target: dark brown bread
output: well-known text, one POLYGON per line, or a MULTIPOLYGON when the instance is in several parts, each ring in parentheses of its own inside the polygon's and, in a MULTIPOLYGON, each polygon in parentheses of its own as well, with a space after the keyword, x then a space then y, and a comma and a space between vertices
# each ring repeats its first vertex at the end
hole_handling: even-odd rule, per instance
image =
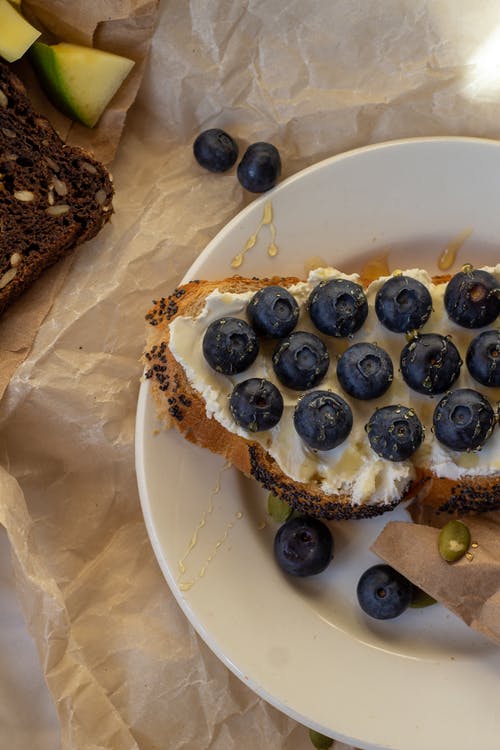
POLYGON ((0 314, 49 267, 79 244, 94 237, 111 216, 113 191, 110 176, 104 166, 82 149, 66 146, 48 120, 34 111, 22 83, 7 64, 0 62, 0 314))

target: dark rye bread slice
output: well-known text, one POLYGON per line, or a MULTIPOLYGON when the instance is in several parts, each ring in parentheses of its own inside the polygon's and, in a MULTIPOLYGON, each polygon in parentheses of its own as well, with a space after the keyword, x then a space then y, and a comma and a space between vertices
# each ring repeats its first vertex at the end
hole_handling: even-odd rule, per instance
POLYGON ((66 146, 47 119, 34 111, 22 83, 7 64, 0 62, 0 315, 13 302, 49 267, 79 244, 94 237, 111 216, 113 192, 110 176, 105 167, 80 148, 66 146))
MULTIPOLYGON (((263 286, 273 284, 288 287, 300 280, 294 277, 262 279, 234 276, 218 281, 192 281, 178 288, 170 296, 156 300, 146 316, 147 326, 147 340, 143 358, 146 378, 150 383, 158 417, 166 427, 174 427, 189 441, 222 455, 247 476, 255 478, 264 488, 272 491, 298 510, 325 519, 355 519, 373 517, 394 509, 401 501, 415 500, 436 511, 462 514, 500 508, 500 475, 477 476, 467 475, 458 480, 438 477, 427 467, 418 467, 413 481, 409 482, 400 496, 392 502, 381 503, 354 504, 348 491, 334 495, 327 495, 316 482, 300 483, 288 476, 259 442, 232 433, 213 417, 208 417, 202 395, 192 387, 183 369, 170 350, 170 324, 179 315, 196 317, 203 308, 207 296, 214 290, 234 293, 257 290, 263 286)), ((437 276, 432 279, 436 285, 449 281, 449 276, 437 276)), ((365 288, 373 279, 362 276, 361 280, 365 288)))

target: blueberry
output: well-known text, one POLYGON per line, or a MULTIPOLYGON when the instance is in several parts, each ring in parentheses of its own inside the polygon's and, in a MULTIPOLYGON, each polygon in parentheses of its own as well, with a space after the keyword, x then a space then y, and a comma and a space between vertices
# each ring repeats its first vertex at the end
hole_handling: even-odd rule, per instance
POLYGON ((445 395, 438 404, 433 414, 433 428, 435 436, 439 441, 452 450, 463 451, 477 450, 485 443, 492 433, 495 422, 495 413, 488 400, 478 392, 472 389, 465 388, 455 390, 445 395))
POLYGON ((443 393, 449 389, 459 376, 462 363, 458 350, 448 337, 437 334, 430 333, 428 334, 418 334, 412 338, 402 350, 400 358, 400 367, 403 378, 409 387, 420 393, 430 395, 443 393))
POLYGON ((468 328, 477 328, 489 325, 494 322, 500 312, 500 284, 490 272, 465 267, 463 270, 454 275, 447 285, 444 297, 445 308, 450 318, 460 326, 468 328))
POLYGON ((500 330, 496 329, 482 332, 472 340, 468 348, 466 356, 466 363, 470 373, 476 381, 485 386, 496 387, 500 387, 500 330))
POLYGON ((281 161, 278 149, 272 144, 265 142, 258 142, 249 146, 243 156, 237 168, 237 176, 240 183, 246 190, 256 193, 262 193, 267 191, 275 186, 281 173, 281 161))
POLYGON ((274 543, 274 549, 275 559, 284 572, 290 575, 301 577, 319 574, 327 567, 333 557, 334 544, 332 535, 328 527, 318 519, 306 516, 292 518, 281 526, 275 536, 274 543))
POLYGON ((382 620, 390 619, 400 616, 411 604, 413 587, 410 581, 390 566, 385 564, 377 564, 367 569, 360 577, 357 587, 357 596, 360 606, 365 613, 374 618, 382 620))
POLYGON ((349 406, 340 396, 330 391, 319 390, 309 392, 299 400, 294 411, 294 425, 298 434, 310 448, 317 450, 330 450, 341 444, 347 437, 351 431, 353 423, 353 415, 349 406))
POLYGON ((279 286, 268 286, 257 291, 250 301, 247 307, 247 314, 254 329, 261 335, 273 338, 282 338, 288 335, 296 326, 299 315, 299 307, 295 299, 287 289, 279 286))
POLYGON ((385 282, 376 294, 375 305, 376 314, 381 323, 392 332, 403 333, 420 329, 429 318, 432 311, 432 299, 429 291, 422 283, 411 277, 403 275, 398 275, 392 277, 385 282))
POLYGON ((385 351, 373 343, 357 343, 348 348, 340 358, 337 365, 337 375, 341 386, 352 397, 365 400, 379 397, 387 391, 393 379, 393 367, 391 359, 385 351))
POLYGON ((208 327, 205 333, 202 344, 204 357, 210 366, 215 370, 226 375, 231 375, 242 372, 252 364, 258 355, 259 345, 256 334, 250 326, 242 319, 231 317, 225 317, 213 321, 208 327))
POLYGON ((358 284, 346 279, 333 279, 320 282, 311 292, 308 302, 309 314, 314 325, 323 333, 337 337, 346 337, 358 331, 365 321, 368 313, 368 304, 362 287, 358 284))
POLYGON ((198 135, 193 145, 193 153, 197 162, 204 168, 212 172, 223 172, 229 170, 236 162, 238 155, 238 148, 236 143, 232 137, 224 131, 218 128, 213 128, 204 131, 198 135))
POLYGON ((231 395, 229 404, 232 415, 237 424, 253 432, 271 429, 279 422, 283 412, 283 398, 277 387, 269 381, 261 378, 251 378, 241 382, 235 386, 231 395))
POLYGON ((297 331, 292 333, 278 344, 272 356, 274 371, 282 384, 294 390, 306 390, 315 386, 324 378, 329 366, 329 355, 326 347, 319 337, 307 332, 297 331))
POLYGON ((407 407, 399 405, 389 405, 375 411, 365 428, 372 449, 383 458, 392 461, 400 461, 408 459, 420 446, 424 438, 424 432, 421 422, 413 410, 407 407))

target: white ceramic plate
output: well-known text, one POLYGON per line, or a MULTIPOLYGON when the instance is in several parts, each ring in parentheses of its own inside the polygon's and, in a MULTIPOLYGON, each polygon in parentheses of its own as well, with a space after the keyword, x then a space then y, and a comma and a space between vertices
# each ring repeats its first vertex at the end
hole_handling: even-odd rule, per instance
MULTIPOLYGON (((141 387, 137 418, 136 460, 140 497, 150 538, 165 578, 190 622, 224 663, 267 701, 304 724, 358 747, 402 750, 496 748, 500 734, 500 650, 439 605, 421 610, 410 610, 396 620, 380 623, 364 616, 356 603, 355 590, 360 573, 377 560, 368 549, 387 520, 407 517, 402 509, 378 519, 332 524, 337 549, 334 562, 322 575, 299 581, 285 579, 273 561, 272 546, 277 525, 266 517, 266 493, 213 455, 183 441, 175 431, 159 433, 147 382, 141 387)), ((469 229, 473 231, 459 252, 457 263, 490 264, 499 260, 500 216, 500 145, 486 140, 435 138, 393 142, 357 150, 328 159, 283 182, 275 190, 255 200, 222 230, 200 256, 185 278, 222 278, 234 273, 229 263, 260 225, 266 205, 271 204, 279 254, 270 258, 271 227, 265 224, 239 270, 245 275, 304 274, 304 265, 315 255, 345 271, 358 270, 369 256, 388 250, 391 269, 420 266, 436 273, 439 254, 454 237, 469 229)))

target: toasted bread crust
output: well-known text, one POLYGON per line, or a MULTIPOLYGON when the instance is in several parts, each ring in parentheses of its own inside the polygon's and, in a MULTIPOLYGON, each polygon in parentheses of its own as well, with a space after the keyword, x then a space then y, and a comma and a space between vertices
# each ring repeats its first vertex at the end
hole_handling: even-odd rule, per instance
POLYGON ((422 480, 423 491, 421 498, 421 503, 435 512, 451 514, 459 516, 469 513, 487 512, 500 509, 500 476, 496 475, 479 477, 475 476, 466 476, 457 480, 435 476, 431 473, 422 480))
MULTIPOLYGON (((457 481, 437 477, 429 471, 418 469, 416 478, 404 490, 400 498, 390 503, 372 504, 354 504, 349 494, 327 495, 317 484, 297 482, 285 474, 274 460, 259 443, 232 433, 215 419, 207 416, 203 398, 190 384, 183 369, 169 350, 169 324, 175 317, 183 315, 195 316, 203 308, 206 296, 216 289, 222 292, 237 292, 256 291, 263 286, 276 285, 287 287, 300 281, 297 277, 278 277, 253 279, 235 276, 220 281, 192 281, 178 288, 169 297, 155 301, 147 316, 147 345, 143 358, 146 379, 151 381, 152 393, 160 420, 168 427, 173 426, 189 441, 223 456, 245 475, 256 479, 261 485, 286 501, 294 508, 318 517, 338 520, 373 517, 394 509, 399 503, 425 495, 425 502, 440 511, 464 513, 491 510, 500 506, 500 477, 465 477, 457 481)), ((445 283, 450 276, 440 276, 433 279, 434 283, 445 283)), ((366 287, 370 280, 363 280, 366 287)))

